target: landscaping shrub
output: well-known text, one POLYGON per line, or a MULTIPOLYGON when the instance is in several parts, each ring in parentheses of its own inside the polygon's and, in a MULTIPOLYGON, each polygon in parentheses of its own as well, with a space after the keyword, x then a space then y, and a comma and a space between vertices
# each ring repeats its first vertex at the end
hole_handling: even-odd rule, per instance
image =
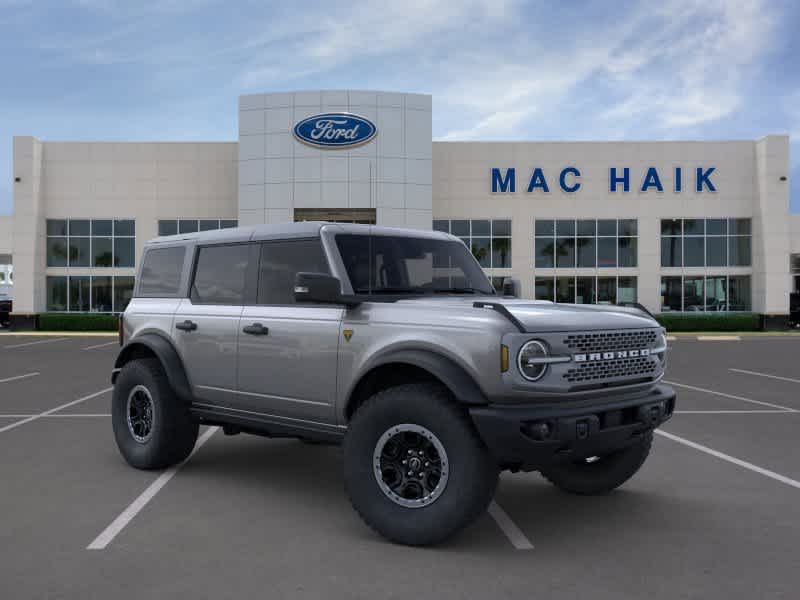
POLYGON ((732 313, 728 314, 722 313, 712 314, 708 313, 688 314, 684 313, 680 314, 663 313, 656 315, 657 320, 670 332, 693 331, 760 331, 760 320, 758 314, 750 313, 732 313))
POLYGON ((116 331, 118 327, 118 318, 116 315, 102 314, 74 314, 52 313, 46 313, 38 315, 38 329, 44 331, 116 331))

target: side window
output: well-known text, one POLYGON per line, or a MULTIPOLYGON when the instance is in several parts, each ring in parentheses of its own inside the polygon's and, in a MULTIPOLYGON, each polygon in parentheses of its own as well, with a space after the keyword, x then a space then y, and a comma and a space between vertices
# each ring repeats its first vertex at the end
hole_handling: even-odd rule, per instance
POLYGON ((197 262, 190 296, 193 303, 243 305, 245 283, 245 278, 248 262, 250 244, 236 244, 201 247, 198 252, 197 262))
POLYGON ((330 273, 320 239, 312 240, 293 240, 270 242, 263 243, 261 249, 260 267, 257 304, 294 304, 294 285, 296 272, 307 272, 330 273))
POLYGON ((182 246, 149 249, 145 254, 137 294, 141 296, 173 296, 179 293, 180 279, 183 268, 186 249, 182 246))

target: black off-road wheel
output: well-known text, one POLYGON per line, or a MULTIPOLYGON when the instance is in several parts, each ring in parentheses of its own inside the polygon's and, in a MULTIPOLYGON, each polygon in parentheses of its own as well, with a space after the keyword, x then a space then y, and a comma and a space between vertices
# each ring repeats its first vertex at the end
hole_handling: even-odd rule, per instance
POLYGON ((544 469, 540 472, 545 478, 561 490, 571 493, 583 495, 597 495, 609 493, 627 481, 640 469, 649 454, 654 433, 648 430, 635 444, 607 455, 575 460, 544 469))
POLYGON ((191 417, 187 405, 176 396, 158 359, 139 359, 127 363, 119 374, 114 387, 112 403, 112 421, 114 434, 120 453, 131 466, 141 469, 161 469, 183 461, 193 450, 198 434, 198 423, 191 417))
POLYGON ((494 495, 500 471, 478 435, 465 409, 457 403, 447 389, 436 383, 418 383, 398 386, 377 393, 360 406, 351 420, 343 445, 345 486, 352 504, 367 525, 390 541, 408 545, 429 545, 441 542, 473 521, 484 512, 494 495))

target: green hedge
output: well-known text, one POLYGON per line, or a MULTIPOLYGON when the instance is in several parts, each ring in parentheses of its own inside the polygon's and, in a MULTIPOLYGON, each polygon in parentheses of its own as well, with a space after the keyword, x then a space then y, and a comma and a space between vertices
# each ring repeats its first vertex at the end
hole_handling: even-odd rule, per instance
POLYGON ((45 331, 116 331, 118 327, 118 317, 114 315, 104 314, 73 314, 51 313, 46 313, 38 315, 38 329, 45 331))
POLYGON ((760 331, 760 319, 758 314, 750 313, 713 314, 707 313, 690 314, 684 313, 680 314, 663 313, 656 315, 657 320, 669 331, 675 332, 686 331, 760 331))

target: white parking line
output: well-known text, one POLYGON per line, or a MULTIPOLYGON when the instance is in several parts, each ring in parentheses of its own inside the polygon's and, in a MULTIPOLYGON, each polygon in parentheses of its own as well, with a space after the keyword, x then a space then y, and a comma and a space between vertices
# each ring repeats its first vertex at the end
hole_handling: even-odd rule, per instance
POLYGON ((55 414, 44 415, 30 414, 0 414, 0 418, 27 418, 37 416, 41 418, 60 418, 97 417, 110 417, 111 413, 59 413, 55 414))
POLYGON ((94 393, 64 404, 49 410, 28 417, 0 428, 0 433, 2 433, 38 419, 50 416, 54 413, 63 409, 96 397, 113 390, 112 386, 94 393))
POLYGON ((61 338, 57 338, 41 340, 36 341, 10 345, 2 347, 5 349, 11 349, 24 347, 41 344, 51 343, 63 341, 67 340, 68 338, 65 337, 61 338))
POLYGON ((757 473, 795 488, 800 489, 800 481, 795 480, 734 457, 723 453, 689 440, 661 430, 656 430, 657 434, 720 459, 757 473))
POLYGON ((664 383, 672 386, 679 387, 710 394, 760 405, 782 410, 786 412, 794 412, 794 409, 784 406, 747 398, 722 392, 679 383, 677 382, 664 380, 664 383))
POLYGON ((119 342, 116 340, 110 342, 99 344, 93 345, 86 347, 82 348, 83 351, 89 350, 105 347, 112 345, 118 345, 119 342))
POLYGON ((40 374, 40 372, 33 372, 17 376, 9 377, 4 379, 0 379, 0 383, 4 383, 17 380, 31 377, 36 376, 40 374))
POLYGON ((161 473, 157 479, 152 483, 103 531, 87 546, 87 550, 104 550, 124 528, 149 502, 169 481, 180 469, 208 440, 220 428, 215 426, 205 431, 198 439, 196 444, 189 457, 181 463, 170 468, 161 473))
POLYGON ((516 550, 533 550, 534 546, 525 535, 502 508, 493 499, 488 508, 488 512, 511 543, 516 550))
POLYGON ((730 368, 729 371, 740 373, 757 376, 778 380, 790 382, 795 383, 800 383, 800 379, 797 379, 758 372, 741 369, 734 368, 730 368))
POLYGON ((755 409, 751 410, 681 410, 675 411, 675 414, 777 414, 798 413, 798 410, 762 410, 755 409))
POLYGON ((699 341, 741 341, 740 336, 726 335, 721 335, 719 336, 698 336, 697 339, 699 341))

